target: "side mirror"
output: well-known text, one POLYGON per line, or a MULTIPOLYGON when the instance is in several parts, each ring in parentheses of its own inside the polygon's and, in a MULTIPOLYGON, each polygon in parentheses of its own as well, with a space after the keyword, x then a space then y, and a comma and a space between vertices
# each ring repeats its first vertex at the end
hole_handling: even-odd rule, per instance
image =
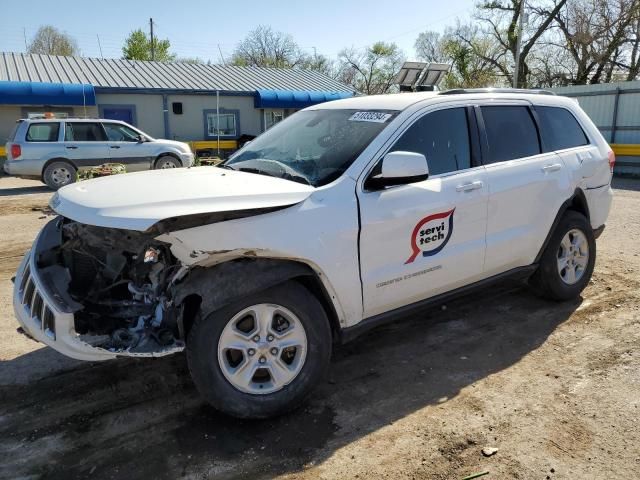
POLYGON ((373 190, 378 190, 388 186, 404 185, 425 180, 428 178, 429 174, 428 164, 426 158, 423 154, 413 152, 396 151, 388 153, 382 160, 381 171, 380 174, 370 177, 365 181, 365 188, 373 190))
POLYGON ((138 143, 142 143, 146 142, 146 138, 142 135, 140 133, 137 137, 137 139, 138 143))

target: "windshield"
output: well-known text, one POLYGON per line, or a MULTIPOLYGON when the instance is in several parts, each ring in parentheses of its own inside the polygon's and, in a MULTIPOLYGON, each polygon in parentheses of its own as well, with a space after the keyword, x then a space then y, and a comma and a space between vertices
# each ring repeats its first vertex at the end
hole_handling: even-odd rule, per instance
POLYGON ((223 167, 284 178, 316 186, 324 185, 338 178, 346 170, 373 139, 378 135, 397 113, 396 111, 364 111, 356 110, 323 109, 298 112, 274 126, 240 150, 226 161, 223 167))

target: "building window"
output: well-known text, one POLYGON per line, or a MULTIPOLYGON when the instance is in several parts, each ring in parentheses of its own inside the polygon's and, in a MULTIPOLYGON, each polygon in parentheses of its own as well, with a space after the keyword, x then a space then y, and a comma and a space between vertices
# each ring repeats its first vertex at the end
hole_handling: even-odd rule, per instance
POLYGON ((274 125, 278 123, 284 119, 284 112, 281 110, 265 110, 264 114, 265 118, 265 130, 267 130, 274 125))
POLYGON ((220 113, 218 116, 215 112, 210 112, 206 113, 207 133, 207 137, 215 137, 219 136, 230 137, 237 137, 237 130, 236 113, 220 113))

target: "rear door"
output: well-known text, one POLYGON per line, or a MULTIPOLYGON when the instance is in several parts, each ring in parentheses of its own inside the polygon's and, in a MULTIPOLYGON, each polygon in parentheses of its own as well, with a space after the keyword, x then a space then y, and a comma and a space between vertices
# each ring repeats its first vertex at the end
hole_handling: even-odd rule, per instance
POLYGON ((99 122, 79 122, 67 121, 65 124, 64 141, 63 143, 66 157, 74 162, 78 168, 97 166, 109 162, 109 150, 105 132, 99 122))
MULTIPOLYGON (((367 191, 363 186, 358 195, 361 219, 360 246, 361 275, 363 286, 363 301, 365 318, 422 300, 477 280, 481 277, 484 259, 488 193, 485 170, 476 159, 474 152, 477 148, 477 130, 472 109, 462 106, 436 109, 424 114, 402 133, 386 151, 408 151, 425 154, 431 175, 424 181, 385 189, 380 191, 367 191)), ((375 175, 380 165, 379 161, 369 175, 375 175)))
POLYGON ((485 262, 485 276, 491 276, 518 267, 533 263, 550 229, 560 207, 568 197, 567 192, 570 188, 569 173, 561 157, 552 152, 544 152, 531 105, 527 102, 511 102, 502 105, 494 101, 491 105, 482 105, 476 108, 483 137, 483 161, 486 168, 489 190, 486 257, 485 262))
POLYGON ((142 170, 148 170, 151 166, 153 158, 152 152, 153 146, 153 142, 143 142, 139 141, 139 133, 126 125, 118 123, 102 122, 108 139, 109 152, 111 161, 117 163, 121 163, 125 165, 128 172, 142 170))

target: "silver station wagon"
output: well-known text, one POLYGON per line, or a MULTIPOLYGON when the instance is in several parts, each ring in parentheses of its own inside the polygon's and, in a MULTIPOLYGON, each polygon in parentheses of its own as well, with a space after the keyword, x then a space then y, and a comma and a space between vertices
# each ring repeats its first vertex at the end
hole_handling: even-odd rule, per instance
POLYGON ((5 173, 19 177, 39 179, 51 188, 56 189, 76 181, 78 170, 97 166, 107 163, 120 163, 125 165, 127 172, 152 169, 186 167, 193 166, 194 156, 188 144, 171 140, 155 139, 125 122, 114 120, 88 119, 57 119, 26 119, 18 120, 15 128, 6 145, 7 160, 4 165, 5 173))

